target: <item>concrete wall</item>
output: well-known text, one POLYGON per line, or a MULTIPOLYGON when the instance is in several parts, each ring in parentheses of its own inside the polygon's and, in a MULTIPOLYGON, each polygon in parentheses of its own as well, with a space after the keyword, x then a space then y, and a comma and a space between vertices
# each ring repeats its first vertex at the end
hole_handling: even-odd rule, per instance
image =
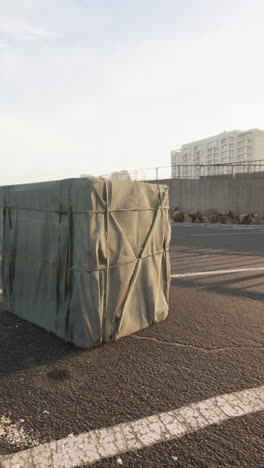
POLYGON ((251 212, 260 213, 264 213, 264 178, 222 178, 180 179, 167 179, 157 182, 163 183, 169 186, 170 200, 170 208, 178 207, 184 210, 191 210, 198 209, 203 210, 213 208, 220 210, 236 209, 243 213, 251 212))

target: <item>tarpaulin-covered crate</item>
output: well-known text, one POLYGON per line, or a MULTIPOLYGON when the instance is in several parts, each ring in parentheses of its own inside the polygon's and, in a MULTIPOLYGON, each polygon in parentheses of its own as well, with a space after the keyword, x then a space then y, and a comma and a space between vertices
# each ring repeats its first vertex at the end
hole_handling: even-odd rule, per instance
POLYGON ((54 333, 65 340, 83 348, 87 348, 122 337, 166 318, 168 311, 168 298, 170 278, 169 252, 170 226, 168 211, 168 188, 162 185, 88 178, 82 178, 4 187, 0 188, 0 242, 2 253, 2 282, 4 307, 18 316, 54 333))

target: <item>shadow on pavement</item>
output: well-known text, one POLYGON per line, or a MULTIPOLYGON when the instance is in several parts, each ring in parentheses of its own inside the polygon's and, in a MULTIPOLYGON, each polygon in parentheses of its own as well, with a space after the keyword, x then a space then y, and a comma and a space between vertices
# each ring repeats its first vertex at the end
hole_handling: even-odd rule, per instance
POLYGON ((200 290, 229 296, 246 297, 255 300, 264 301, 264 272, 256 274, 246 274, 245 276, 233 277, 235 276, 230 277, 230 274, 216 275, 211 275, 193 279, 191 277, 185 278, 177 278, 172 280, 180 286, 186 288, 199 288, 200 290), (226 276, 226 280, 222 278, 226 276))
POLYGON ((254 255, 249 253, 241 253, 238 251, 227 252, 221 249, 217 250, 211 249, 210 248, 201 250, 190 247, 181 248, 180 255, 176 249, 171 249, 170 259, 171 257, 171 265, 173 272, 178 273, 202 271, 207 271, 223 269, 244 268, 256 268, 264 266, 263 257, 254 255))
POLYGON ((44 365, 55 361, 64 360, 75 355, 86 351, 77 348, 70 344, 66 344, 65 342, 54 335, 3 310, 0 305, 0 376, 7 375, 16 371, 22 370, 44 365))

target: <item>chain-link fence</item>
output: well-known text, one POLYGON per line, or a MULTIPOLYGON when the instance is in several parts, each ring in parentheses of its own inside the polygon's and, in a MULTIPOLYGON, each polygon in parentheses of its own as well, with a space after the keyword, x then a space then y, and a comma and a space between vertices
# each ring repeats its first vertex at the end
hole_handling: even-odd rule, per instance
POLYGON ((143 169, 115 171, 109 174, 102 175, 101 177, 113 180, 125 180, 140 181, 172 179, 196 179, 210 177, 230 177, 234 178, 241 177, 264 178, 264 160, 254 161, 239 163, 218 164, 210 165, 181 165, 157 167, 143 169))

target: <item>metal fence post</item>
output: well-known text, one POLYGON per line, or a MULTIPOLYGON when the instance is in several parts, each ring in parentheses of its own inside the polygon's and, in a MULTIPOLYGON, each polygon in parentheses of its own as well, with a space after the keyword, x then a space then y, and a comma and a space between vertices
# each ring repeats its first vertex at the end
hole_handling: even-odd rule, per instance
MULTIPOLYGON (((173 179, 175 178, 179 179, 186 178, 207 178, 213 176, 227 176, 233 179, 240 177, 240 174, 243 174, 250 178, 256 177, 260 177, 264 179, 264 161, 254 160, 256 161, 229 162, 225 164, 220 163, 214 164, 198 164, 194 165, 182 164, 176 164, 171 166, 161 167, 154 167, 147 169, 141 169, 130 171, 127 170, 117 171, 99 177, 105 178, 111 180, 159 180, 159 177, 166 178, 166 174, 168 174, 168 168, 170 168, 169 178, 173 179)), ((82 174, 81 177, 85 177, 82 174)))

